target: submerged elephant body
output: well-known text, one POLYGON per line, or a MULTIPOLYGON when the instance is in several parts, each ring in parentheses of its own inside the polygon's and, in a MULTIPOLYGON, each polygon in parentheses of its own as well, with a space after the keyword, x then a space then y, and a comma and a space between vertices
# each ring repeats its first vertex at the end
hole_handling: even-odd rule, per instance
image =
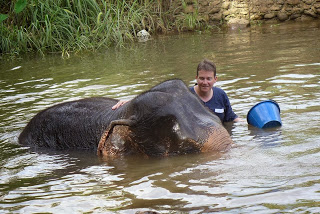
POLYGON ((97 150, 98 155, 112 158, 124 155, 137 154, 145 156, 167 156, 191 153, 228 150, 232 144, 232 140, 216 115, 212 114, 188 88, 181 80, 168 80, 141 94, 115 111, 110 108, 119 101, 114 99, 99 97, 83 99, 59 104, 44 110, 36 115, 28 124, 19 137, 20 144, 36 147, 47 147, 60 150, 71 149, 88 149, 97 150))

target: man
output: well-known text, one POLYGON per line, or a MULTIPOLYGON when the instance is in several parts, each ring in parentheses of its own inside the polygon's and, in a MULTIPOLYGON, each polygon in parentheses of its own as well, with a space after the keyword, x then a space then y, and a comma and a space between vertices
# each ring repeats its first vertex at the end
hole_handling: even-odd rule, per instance
MULTIPOLYGON (((197 83, 195 86, 190 87, 190 91, 198 96, 209 109, 219 117, 222 122, 228 122, 232 121, 237 122, 242 121, 233 111, 227 95, 223 90, 219 88, 213 87, 217 80, 216 71, 216 67, 214 63, 206 59, 205 59, 201 62, 200 62, 197 68, 197 73, 196 77, 197 83)), ((117 104, 112 107, 113 110, 121 106, 128 101, 124 101, 120 100, 117 104)))
POLYGON ((217 81, 216 71, 216 67, 214 63, 206 59, 202 60, 197 67, 197 73, 196 77, 197 85, 190 87, 191 92, 197 95, 209 109, 219 117, 222 122, 228 122, 232 121, 237 122, 242 121, 233 111, 227 95, 223 90, 213 86, 217 81))

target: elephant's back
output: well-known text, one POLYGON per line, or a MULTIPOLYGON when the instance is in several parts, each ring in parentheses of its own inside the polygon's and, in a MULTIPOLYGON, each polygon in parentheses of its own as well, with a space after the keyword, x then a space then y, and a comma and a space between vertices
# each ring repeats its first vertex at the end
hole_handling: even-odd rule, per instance
POLYGON ((43 111, 48 111, 61 109, 63 111, 67 110, 72 111, 78 110, 97 111, 104 109, 107 111, 110 110, 111 112, 111 107, 116 104, 118 100, 110 98, 102 97, 89 97, 91 98, 86 98, 78 100, 61 103, 48 108, 43 111))
POLYGON ((74 148, 81 149, 94 149, 96 148, 102 132, 104 131, 114 116, 114 111, 110 108, 117 103, 117 100, 109 98, 99 97, 94 97, 61 103, 48 108, 40 112, 33 117, 19 136, 19 143, 33 147, 46 147, 58 149, 74 148))

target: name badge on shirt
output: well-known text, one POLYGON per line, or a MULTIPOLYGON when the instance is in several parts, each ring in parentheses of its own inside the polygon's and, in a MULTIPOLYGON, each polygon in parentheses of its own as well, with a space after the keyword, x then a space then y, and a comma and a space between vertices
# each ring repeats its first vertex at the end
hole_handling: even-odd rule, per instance
POLYGON ((224 113, 224 109, 215 109, 215 112, 218 113, 224 113))

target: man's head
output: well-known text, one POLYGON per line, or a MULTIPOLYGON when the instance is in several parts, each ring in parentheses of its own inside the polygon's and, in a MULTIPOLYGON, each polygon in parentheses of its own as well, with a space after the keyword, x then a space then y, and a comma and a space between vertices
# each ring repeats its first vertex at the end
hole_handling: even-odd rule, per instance
POLYGON ((214 75, 215 78, 216 76, 216 65, 212 62, 206 59, 205 59, 199 63, 197 69, 197 76, 199 75, 199 71, 201 70, 208 71, 212 71, 214 75))
POLYGON ((200 62, 197 68, 197 73, 196 78, 198 86, 201 92, 209 92, 217 80, 216 71, 216 67, 214 63, 206 59, 204 59, 204 60, 200 62))

